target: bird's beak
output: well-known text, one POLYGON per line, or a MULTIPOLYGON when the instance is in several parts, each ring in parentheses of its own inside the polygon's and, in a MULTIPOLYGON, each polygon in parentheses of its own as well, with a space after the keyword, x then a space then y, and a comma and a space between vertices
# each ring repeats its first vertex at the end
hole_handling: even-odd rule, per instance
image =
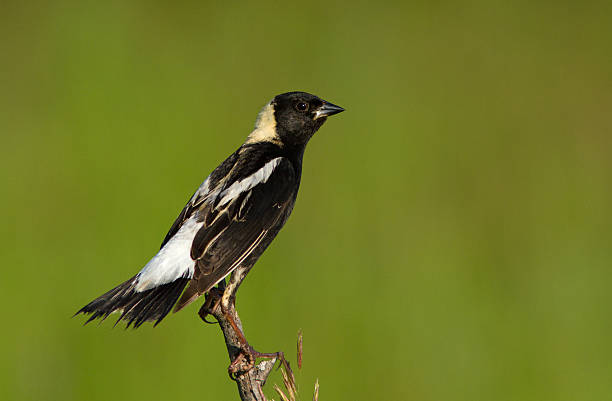
POLYGON ((314 119, 316 120, 317 119, 321 117, 325 117, 333 115, 341 112, 345 110, 345 109, 341 107, 328 102, 324 101, 323 105, 316 111, 314 119))

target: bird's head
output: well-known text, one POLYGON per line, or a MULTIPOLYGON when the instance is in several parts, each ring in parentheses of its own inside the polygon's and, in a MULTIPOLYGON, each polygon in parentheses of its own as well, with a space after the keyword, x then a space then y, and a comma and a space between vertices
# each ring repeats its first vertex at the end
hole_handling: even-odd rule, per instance
POLYGON ((325 121, 327 117, 344 111, 342 107, 337 106, 314 95, 304 92, 290 92, 278 95, 263 108, 257 120, 255 130, 250 136, 265 140, 273 139, 287 146, 304 146, 325 121))

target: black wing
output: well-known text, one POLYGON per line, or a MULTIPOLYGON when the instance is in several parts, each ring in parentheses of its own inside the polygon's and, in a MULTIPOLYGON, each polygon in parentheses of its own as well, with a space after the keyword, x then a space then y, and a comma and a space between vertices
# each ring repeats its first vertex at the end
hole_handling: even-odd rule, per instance
POLYGON ((239 266, 246 263, 254 263, 276 235, 292 210, 298 185, 295 170, 290 161, 281 157, 278 163, 266 181, 260 183, 249 189, 239 193, 225 204, 219 205, 221 195, 215 204, 207 205, 200 213, 200 217, 204 219, 205 224, 196 235, 192 244, 191 255, 196 262, 195 271, 189 286, 177 304, 175 310, 179 310, 210 289, 239 266))
POLYGON ((205 201, 210 191, 218 185, 222 178, 226 177, 235 165, 238 159, 241 148, 239 148, 216 168, 195 192, 183 209, 170 228, 161 245, 160 249, 175 235, 186 220, 193 215, 205 201))

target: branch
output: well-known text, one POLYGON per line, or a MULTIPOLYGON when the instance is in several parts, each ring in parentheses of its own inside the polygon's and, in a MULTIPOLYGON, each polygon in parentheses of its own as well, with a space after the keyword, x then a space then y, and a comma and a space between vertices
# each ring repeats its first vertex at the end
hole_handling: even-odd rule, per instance
POLYGON ((223 311, 219 304, 220 299, 222 295, 214 289, 206 295, 206 300, 199 313, 200 317, 207 323, 212 323, 206 320, 206 316, 210 314, 216 319, 223 333, 226 345, 231 363, 230 368, 233 366, 239 366, 238 373, 234 373, 230 372, 230 376, 237 384, 240 397, 242 401, 267 401, 262 389, 278 358, 265 359, 257 365, 251 366, 255 361, 249 361, 242 351, 241 347, 242 343, 238 334, 231 323, 230 319, 233 319, 239 330, 243 332, 242 325, 233 301, 229 303, 227 310, 223 311))

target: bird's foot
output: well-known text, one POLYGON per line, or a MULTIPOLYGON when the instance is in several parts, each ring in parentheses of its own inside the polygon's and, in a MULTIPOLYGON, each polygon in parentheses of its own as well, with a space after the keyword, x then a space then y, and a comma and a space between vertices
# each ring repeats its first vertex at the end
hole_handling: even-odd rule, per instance
POLYGON ((273 353, 262 353, 257 351, 246 342, 228 368, 228 372, 231 378, 234 380, 239 376, 252 370, 255 364, 257 358, 277 359, 281 364, 287 371, 292 373, 289 363, 285 358, 283 352, 281 351, 273 353))
POLYGON ((249 351, 250 346, 247 345, 247 349, 241 349, 231 363, 228 368, 228 374, 232 380, 236 380, 239 375, 246 373, 253 369, 256 361, 256 357, 249 351))
POLYGON ((208 315, 214 315, 215 311, 219 306, 221 302, 223 294, 223 288, 214 287, 206 294, 205 301, 198 313, 201 319, 206 323, 211 324, 215 324, 219 322, 211 321, 207 320, 208 315))
POLYGON ((284 356, 284 352, 280 351, 273 353, 263 353, 256 351, 251 347, 251 351, 255 358, 262 358, 275 359, 280 361, 279 369, 281 365, 285 370, 293 375, 293 373, 289 363, 284 356))

